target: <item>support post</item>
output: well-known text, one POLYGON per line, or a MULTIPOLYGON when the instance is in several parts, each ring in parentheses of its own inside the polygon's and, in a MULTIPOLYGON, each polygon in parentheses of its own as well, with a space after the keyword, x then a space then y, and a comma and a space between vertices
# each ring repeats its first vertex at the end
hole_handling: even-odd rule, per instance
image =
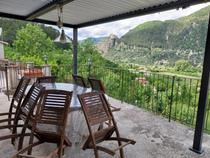
POLYGON ((194 137, 193 143, 193 147, 190 149, 193 151, 200 154, 203 152, 202 147, 203 129, 205 121, 206 104, 207 104, 209 82, 210 68, 210 30, 210 17, 209 15, 209 20, 207 36, 206 43, 204 58, 203 66, 203 70, 202 74, 200 90, 199 101, 198 106, 196 123, 194 137))
POLYGON ((73 74, 76 75, 77 73, 77 60, 78 46, 78 30, 79 29, 75 28, 73 30, 73 74))

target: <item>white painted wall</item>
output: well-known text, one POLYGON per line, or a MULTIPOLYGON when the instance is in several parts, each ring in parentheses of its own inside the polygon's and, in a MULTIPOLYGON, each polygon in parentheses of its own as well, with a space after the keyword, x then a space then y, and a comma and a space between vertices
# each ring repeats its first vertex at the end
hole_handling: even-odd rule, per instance
MULTIPOLYGON (((4 48, 3 43, 0 42, 0 59, 4 59, 4 48)), ((2 41, 2 28, 0 28, 0 41, 2 41)))
POLYGON ((3 44, 0 43, 0 59, 4 59, 4 53, 3 44))

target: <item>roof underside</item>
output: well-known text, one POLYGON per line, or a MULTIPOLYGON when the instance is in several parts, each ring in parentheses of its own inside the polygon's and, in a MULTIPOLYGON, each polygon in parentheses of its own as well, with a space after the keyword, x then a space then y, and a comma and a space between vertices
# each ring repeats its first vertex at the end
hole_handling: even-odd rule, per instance
POLYGON ((180 7, 184 8, 193 5, 210 1, 210 0, 0 0, 0 17, 4 17, 37 22, 55 25, 58 19, 57 11, 56 6, 57 8, 58 3, 64 5, 63 10, 63 16, 64 26, 69 27, 75 28, 89 26, 123 19, 162 11, 172 9, 180 8, 180 7))

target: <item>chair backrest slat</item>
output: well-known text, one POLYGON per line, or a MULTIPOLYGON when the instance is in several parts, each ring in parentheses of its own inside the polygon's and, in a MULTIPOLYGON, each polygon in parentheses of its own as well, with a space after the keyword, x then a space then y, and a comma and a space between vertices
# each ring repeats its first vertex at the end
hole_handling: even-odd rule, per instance
POLYGON ((30 115, 31 112, 32 114, 34 107, 35 109, 36 103, 37 105, 38 100, 43 92, 44 90, 44 89, 41 85, 34 83, 36 84, 33 84, 31 88, 25 98, 21 106, 21 115, 25 115, 26 116, 30 115))
POLYGON ((75 84, 76 84, 82 87, 87 87, 87 86, 83 77, 81 76, 76 75, 72 74, 73 79, 75 84))
POLYGON ((18 85, 13 96, 14 101, 19 102, 21 102, 24 95, 24 93, 30 81, 30 79, 26 77, 22 77, 21 80, 20 80, 18 85))
POLYGON ((124 154, 122 148, 127 145, 130 144, 135 144, 135 141, 125 138, 121 138, 118 130, 117 125, 109 105, 108 101, 107 101, 104 93, 102 92, 91 92, 84 94, 78 95, 79 100, 81 104, 83 112, 84 113, 88 128, 89 132, 89 135, 86 140, 82 148, 83 150, 88 149, 94 149, 95 158, 99 158, 99 155, 98 150, 104 151, 105 152, 113 156, 114 156, 117 150, 120 150, 120 158, 124 158, 124 154), (98 145, 96 144, 100 143, 104 141, 117 141, 119 146, 117 149, 113 150, 98 145), (126 142, 123 145, 122 142, 126 142), (115 134, 114 136, 113 138, 113 134, 115 134), (106 123, 103 122, 106 121, 106 123), (96 125, 99 124, 99 126, 96 125))
MULTIPOLYGON (((36 124, 49 124, 57 126, 57 129, 64 129, 66 125, 68 110, 69 109, 72 95, 72 92, 61 90, 46 90, 44 94, 38 109, 37 112, 35 122, 35 127, 33 128, 37 129, 36 124)), ((60 133, 64 131, 56 131, 60 133)))
POLYGON ((102 85, 102 81, 98 79, 92 78, 89 77, 88 80, 92 89, 93 90, 105 93, 105 89, 103 83, 102 85))
MULTIPOLYGON (((35 83, 31 86, 31 87, 29 91, 25 97, 15 117, 14 123, 15 127, 13 128, 12 133, 15 134, 17 133, 17 127, 19 120, 22 120, 23 122, 23 126, 21 131, 21 135, 19 139, 18 150, 22 149, 24 137, 24 133, 25 133, 27 128, 31 128, 32 126, 29 122, 33 116, 33 113, 36 106, 40 97, 43 93, 44 89, 44 87, 39 84, 35 83)), ((13 142, 15 141, 13 140, 12 140, 13 142)))
MULTIPOLYGON (((24 95, 24 94, 28 85, 30 81, 30 79, 26 77, 22 77, 16 89, 11 102, 9 112, 8 118, 10 119, 12 118, 12 114, 14 111, 15 115, 14 113, 14 118, 16 118, 16 114, 17 115, 20 108, 22 104, 21 105, 24 95)), ((11 124, 11 121, 7 122, 10 124, 11 124)))
POLYGON ((41 77, 37 77, 36 83, 55 83, 56 79, 56 77, 54 76, 43 76, 41 77))
POLYGON ((105 101, 103 99, 102 93, 97 92, 93 92, 84 94, 78 96, 83 110, 86 118, 88 122, 90 125, 91 126, 102 123, 104 122, 112 119, 112 114, 111 116, 110 112, 108 108, 109 108, 105 101))
MULTIPOLYGON (((46 142, 49 143, 53 143, 57 144, 57 152, 53 151, 50 155, 51 155, 51 158, 54 154, 58 154, 58 157, 61 158, 62 156, 63 150, 65 146, 71 146, 71 142, 68 139, 65 134, 65 130, 67 122, 68 112, 68 108, 69 108, 72 96, 72 92, 60 90, 46 90, 41 94, 43 94, 41 98, 39 99, 39 103, 37 107, 36 112, 35 118, 33 118, 31 122, 32 126, 31 128, 32 130, 32 134, 42 143, 46 142)), ((34 143, 31 147, 34 147, 39 144, 34 143)), ((22 147, 23 141, 21 141, 21 146, 19 147, 22 147)))

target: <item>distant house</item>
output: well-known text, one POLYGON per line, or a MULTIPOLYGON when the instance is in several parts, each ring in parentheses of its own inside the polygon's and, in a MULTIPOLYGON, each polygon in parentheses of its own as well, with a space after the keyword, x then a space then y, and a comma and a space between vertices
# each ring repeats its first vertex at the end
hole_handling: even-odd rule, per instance
POLYGON ((149 83, 148 82, 145 77, 139 77, 134 79, 139 82, 141 85, 145 85, 149 83))

